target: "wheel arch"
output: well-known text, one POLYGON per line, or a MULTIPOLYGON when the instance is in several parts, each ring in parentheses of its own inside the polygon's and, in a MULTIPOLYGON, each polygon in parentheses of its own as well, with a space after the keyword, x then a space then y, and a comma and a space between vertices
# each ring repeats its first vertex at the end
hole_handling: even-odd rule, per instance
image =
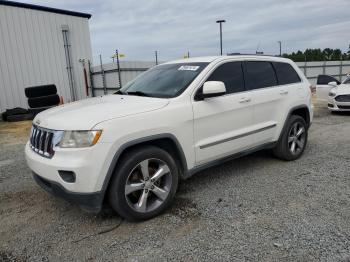
POLYGON ((283 127, 279 136, 279 141, 282 136, 282 135, 285 131, 288 119, 291 117, 289 116, 296 115, 301 116, 305 121, 307 125, 307 128, 309 128, 311 124, 311 118, 310 111, 307 105, 303 104, 305 105, 301 105, 293 107, 290 109, 285 119, 283 127))
POLYGON ((305 105, 306 106, 301 106, 294 108, 289 112, 291 113, 287 116, 290 117, 292 115, 298 115, 302 117, 305 121, 308 128, 310 125, 310 112, 307 106, 305 105))
POLYGON ((133 140, 126 143, 121 146, 114 155, 111 163, 109 167, 105 178, 102 187, 102 191, 106 194, 111 178, 118 163, 124 154, 128 151, 139 147, 152 145, 161 148, 169 153, 174 159, 180 167, 179 173, 180 177, 183 177, 187 170, 187 164, 184 152, 178 140, 174 135, 169 133, 159 134, 133 140))

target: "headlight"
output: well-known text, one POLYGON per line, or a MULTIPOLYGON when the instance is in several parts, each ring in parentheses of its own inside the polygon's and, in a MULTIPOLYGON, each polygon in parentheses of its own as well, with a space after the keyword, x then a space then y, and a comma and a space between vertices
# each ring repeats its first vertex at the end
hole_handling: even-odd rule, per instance
POLYGON ((337 96, 336 95, 336 90, 337 92, 336 88, 332 88, 329 92, 328 96, 329 95, 331 97, 337 96))
POLYGON ((64 131, 61 139, 57 146, 63 148, 76 148, 89 147, 95 145, 99 139, 101 135, 102 131, 100 130, 97 130, 93 131, 64 131))

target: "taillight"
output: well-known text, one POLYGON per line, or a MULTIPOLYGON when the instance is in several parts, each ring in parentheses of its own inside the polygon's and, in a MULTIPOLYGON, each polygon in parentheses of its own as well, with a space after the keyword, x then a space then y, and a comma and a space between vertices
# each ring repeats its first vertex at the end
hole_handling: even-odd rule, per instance
POLYGON ((310 85, 310 87, 309 87, 312 94, 315 94, 316 92, 316 86, 310 85))

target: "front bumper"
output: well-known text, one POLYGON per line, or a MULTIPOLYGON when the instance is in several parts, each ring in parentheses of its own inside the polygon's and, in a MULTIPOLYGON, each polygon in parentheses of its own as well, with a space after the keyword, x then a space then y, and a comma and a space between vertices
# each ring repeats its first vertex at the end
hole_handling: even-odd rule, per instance
POLYGON ((71 192, 82 193, 91 193, 101 191, 103 183, 113 156, 110 156, 109 152, 110 148, 110 144, 104 143, 98 143, 92 147, 75 149, 57 149, 54 155, 51 159, 43 157, 35 152, 30 148, 29 143, 27 143, 25 149, 25 156, 29 167, 33 172, 46 179, 57 183, 63 186, 67 190, 71 192), (60 176, 59 171, 64 171, 73 172, 75 175, 75 182, 67 182, 60 176))
POLYGON ((350 111, 350 102, 339 102, 337 101, 333 98, 329 98, 328 101, 328 109, 331 111, 350 111))
POLYGON ((79 205, 83 209, 89 212, 97 213, 101 210, 104 196, 104 192, 88 193, 77 193, 68 191, 61 185, 55 182, 45 179, 38 175, 33 172, 33 176, 38 185, 41 186, 44 190, 53 195, 64 199, 72 203, 79 205))
POLYGON ((108 169, 111 163, 113 155, 110 154, 111 144, 107 143, 98 143, 92 147, 76 149, 60 149, 56 150, 54 155, 51 159, 44 157, 33 151, 27 142, 25 149, 25 154, 28 166, 34 174, 35 181, 47 191, 52 194, 61 197, 79 205, 84 209, 96 212, 100 210, 103 200, 105 188, 103 187, 108 169), (74 174, 74 180, 69 181, 62 176, 62 171, 74 174))

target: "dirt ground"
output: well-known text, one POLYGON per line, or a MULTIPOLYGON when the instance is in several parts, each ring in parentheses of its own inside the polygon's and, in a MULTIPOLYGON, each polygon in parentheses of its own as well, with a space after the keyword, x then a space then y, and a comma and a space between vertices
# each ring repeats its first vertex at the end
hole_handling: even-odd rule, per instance
POLYGON ((0 261, 162 261, 166 260, 203 261, 350 261, 350 114, 330 114, 324 105, 317 105, 315 116, 309 135, 309 144, 304 154, 298 161, 286 162, 274 159, 268 151, 259 152, 204 171, 181 183, 173 206, 164 214, 151 220, 139 223, 126 222, 116 215, 94 215, 83 212, 78 207, 50 195, 37 186, 33 180, 24 158, 24 145, 27 140, 31 122, 6 123, 0 122, 0 261))

